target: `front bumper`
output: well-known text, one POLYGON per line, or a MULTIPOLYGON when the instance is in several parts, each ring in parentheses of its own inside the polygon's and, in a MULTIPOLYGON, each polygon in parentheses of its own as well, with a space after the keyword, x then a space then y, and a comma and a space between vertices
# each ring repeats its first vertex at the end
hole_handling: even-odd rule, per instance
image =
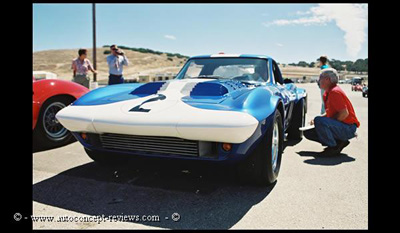
MULTIPOLYGON (((199 147, 198 146, 199 153, 197 154, 186 155, 181 153, 163 153, 162 151, 152 150, 147 150, 147 151, 136 148, 134 146, 117 148, 108 146, 108 148, 104 142, 104 135, 93 133, 86 133, 86 139, 82 138, 81 133, 77 132, 71 132, 86 149, 98 152, 110 154, 110 156, 117 154, 122 154, 131 156, 164 158, 190 160, 199 160, 217 162, 222 162, 235 163, 241 161, 251 154, 258 145, 262 137, 264 136, 270 121, 273 117, 269 117, 260 123, 253 134, 244 143, 233 143, 230 151, 223 150, 222 143, 218 142, 200 141, 190 141, 192 142, 198 143, 199 147)), ((153 149, 157 147, 157 145, 152 144, 153 149)), ((118 145, 125 142, 117 141, 118 145)), ((128 134, 127 137, 131 137, 128 134)), ((129 144, 133 145, 134 143, 129 144)))

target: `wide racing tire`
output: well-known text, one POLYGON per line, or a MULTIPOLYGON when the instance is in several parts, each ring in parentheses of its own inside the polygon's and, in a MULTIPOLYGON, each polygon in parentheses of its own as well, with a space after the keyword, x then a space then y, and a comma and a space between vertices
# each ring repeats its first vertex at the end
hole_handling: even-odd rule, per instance
POLYGON ((276 109, 273 120, 267 131, 253 152, 243 161, 238 164, 236 168, 236 172, 238 181, 243 184, 247 184, 259 186, 268 186, 276 181, 279 173, 281 163, 283 148, 283 139, 284 141, 282 118, 280 112, 276 109))

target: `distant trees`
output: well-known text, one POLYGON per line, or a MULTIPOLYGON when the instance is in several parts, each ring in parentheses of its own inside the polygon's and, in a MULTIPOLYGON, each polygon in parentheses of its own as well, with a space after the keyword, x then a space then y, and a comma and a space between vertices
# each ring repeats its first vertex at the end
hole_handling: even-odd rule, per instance
POLYGON ((355 61, 357 62, 353 62, 355 63, 351 66, 351 71, 362 72, 368 72, 368 58, 366 59, 359 59, 355 61))
POLYGON ((355 72, 368 72, 368 58, 364 59, 358 59, 354 62, 350 61, 342 61, 333 59, 329 61, 330 66, 335 69, 339 71, 343 71, 345 70, 355 72))
POLYGON ((304 61, 300 61, 297 65, 303 67, 309 67, 309 64, 308 63, 304 61))
MULTIPOLYGON (((358 59, 354 62, 352 61, 342 61, 334 59, 328 59, 328 64, 333 68, 339 71, 346 71, 344 70, 355 72, 368 72, 368 58, 364 59, 358 59)), ((289 63, 289 65, 303 67, 315 67, 316 63, 317 62, 312 62, 308 64, 308 63, 304 61, 301 61, 297 63, 289 63)), ((319 58, 315 60, 319 63, 319 58)))
MULTIPOLYGON (((156 51, 151 49, 143 48, 134 48, 125 46, 121 45, 123 46, 117 46, 120 48, 124 50, 129 50, 144 53, 158 54, 157 55, 165 54, 169 57, 185 58, 189 58, 188 56, 182 55, 178 53, 172 53, 156 51)), ((105 47, 110 47, 109 45, 105 45, 102 47, 107 48, 105 47)), ((107 49, 104 53, 105 55, 106 53, 107 49)))

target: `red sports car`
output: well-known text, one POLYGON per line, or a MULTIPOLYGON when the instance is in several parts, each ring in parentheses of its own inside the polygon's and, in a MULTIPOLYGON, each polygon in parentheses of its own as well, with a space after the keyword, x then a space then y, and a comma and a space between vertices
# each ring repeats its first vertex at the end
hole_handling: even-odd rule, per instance
POLYGON ((68 143, 74 140, 74 139, 70 132, 59 123, 55 117, 56 113, 63 108, 67 106, 80 97, 90 91, 85 87, 74 82, 55 79, 36 80, 33 76, 33 140, 43 146, 60 146, 68 143))
POLYGON ((354 84, 356 85, 352 85, 351 90, 354 91, 362 91, 362 85, 360 84, 354 84))

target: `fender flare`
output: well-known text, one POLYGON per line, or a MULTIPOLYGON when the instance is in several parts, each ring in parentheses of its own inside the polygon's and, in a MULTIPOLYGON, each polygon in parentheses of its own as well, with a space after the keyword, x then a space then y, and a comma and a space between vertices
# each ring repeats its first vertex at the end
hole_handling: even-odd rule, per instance
POLYGON ((247 97, 242 106, 244 111, 250 114, 258 120, 261 121, 265 119, 275 112, 278 108, 279 109, 283 119, 285 118, 283 108, 283 102, 281 97, 274 95, 270 90, 263 88, 257 88, 250 93, 247 97))
MULTIPOLYGON (((84 95, 75 101, 72 105, 93 105, 110 103, 117 102, 119 100, 113 101, 107 101, 107 99, 113 96, 117 96, 124 95, 124 93, 127 97, 125 98, 130 98, 134 97, 131 95, 127 95, 137 88, 143 85, 145 83, 131 83, 129 84, 124 84, 110 85, 105 87, 101 87, 91 91, 88 93, 84 95)), ((120 99, 119 101, 121 101, 124 99, 120 99)))
POLYGON ((305 113, 307 113, 307 96, 308 98, 306 90, 302 88, 296 88, 296 96, 297 94, 296 104, 302 99, 304 99, 305 109, 305 113))

